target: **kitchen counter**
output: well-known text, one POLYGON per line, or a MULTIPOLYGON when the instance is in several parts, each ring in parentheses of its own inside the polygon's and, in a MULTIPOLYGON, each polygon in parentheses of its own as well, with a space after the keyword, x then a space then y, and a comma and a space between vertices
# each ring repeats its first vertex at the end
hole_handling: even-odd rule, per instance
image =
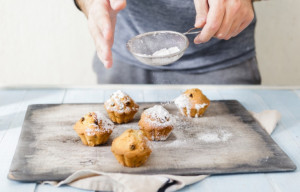
POLYGON ((7 175, 15 150, 18 140, 26 111, 28 105, 33 104, 66 103, 99 103, 103 102, 110 97, 111 93, 116 90, 120 89, 126 92, 137 102, 165 102, 173 99, 186 89, 196 87, 201 89, 207 97, 211 100, 235 99, 239 101, 249 110, 256 112, 268 109, 273 109, 277 110, 281 113, 282 118, 277 127, 271 136, 276 142, 287 154, 299 168, 295 172, 277 173, 238 174, 230 175, 222 175, 212 176, 198 183, 186 187, 180 191, 262 191, 266 192, 271 191, 299 191, 300 187, 300 174, 299 170, 300 166, 300 87, 277 87, 255 86, 216 86, 194 85, 100 85, 89 87, 63 87, 59 86, 55 87, 4 87, 0 88, 0 191, 6 191, 39 192, 48 191, 84 191, 66 186, 58 188, 48 185, 44 185, 33 183, 24 183, 7 180, 7 175))

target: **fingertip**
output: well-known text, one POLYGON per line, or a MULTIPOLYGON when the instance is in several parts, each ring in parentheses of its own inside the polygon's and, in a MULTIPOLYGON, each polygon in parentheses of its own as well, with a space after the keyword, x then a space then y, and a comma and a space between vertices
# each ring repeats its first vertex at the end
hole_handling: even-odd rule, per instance
POLYGON ((107 60, 106 59, 103 63, 106 69, 108 69, 112 67, 112 61, 107 60))
POLYGON ((126 6, 126 0, 113 0, 115 1, 111 1, 111 8, 115 11, 119 11, 123 10, 126 6))
POLYGON ((201 44, 203 42, 201 41, 199 36, 196 36, 194 40, 194 43, 197 44, 201 44))

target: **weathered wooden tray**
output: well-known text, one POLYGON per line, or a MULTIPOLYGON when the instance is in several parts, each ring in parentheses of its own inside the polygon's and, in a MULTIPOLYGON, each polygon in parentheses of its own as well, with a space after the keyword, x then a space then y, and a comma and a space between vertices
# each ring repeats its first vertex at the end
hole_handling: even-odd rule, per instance
POLYGON ((108 172, 113 172, 147 174, 177 174, 182 175, 235 173, 291 171, 297 168, 291 160, 279 147, 240 103, 232 100, 213 101, 204 116, 199 118, 186 118, 179 114, 173 103, 164 106, 173 116, 176 120, 176 126, 167 141, 152 142, 153 152, 147 162, 143 166, 136 168, 130 168, 124 167, 117 162, 110 150, 111 141, 128 128, 138 129, 137 123, 143 110, 158 103, 140 103, 140 110, 133 122, 116 126, 107 144, 96 147, 84 146, 73 129, 73 124, 85 114, 91 111, 100 111, 106 114, 102 104, 46 104, 29 106, 27 111, 18 145, 10 169, 8 176, 12 180, 27 181, 60 180, 64 179, 74 172, 81 169, 89 169, 108 172))

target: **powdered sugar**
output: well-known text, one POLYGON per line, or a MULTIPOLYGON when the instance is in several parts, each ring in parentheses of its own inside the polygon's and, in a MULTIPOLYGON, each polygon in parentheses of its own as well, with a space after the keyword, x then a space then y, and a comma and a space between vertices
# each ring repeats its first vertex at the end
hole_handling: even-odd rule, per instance
POLYGON ((201 104, 195 104, 195 109, 198 111, 208 105, 205 103, 201 104))
MULTIPOLYGON (((188 117, 192 117, 191 116, 190 112, 193 106, 191 100, 187 95, 183 94, 182 94, 174 100, 174 102, 179 110, 180 110, 181 114, 185 115, 184 114, 184 108, 186 108, 186 113, 188 117)), ((207 106, 209 104, 205 103, 201 103, 203 104, 195 104, 195 106, 194 106, 197 111, 195 117, 198 117, 199 110, 207 106)))
POLYGON ((86 135, 91 136, 95 135, 98 132, 106 132, 114 129, 114 125, 112 121, 109 119, 103 114, 97 111, 93 112, 95 113, 96 117, 93 118, 99 123, 97 124, 90 124, 89 123, 88 128, 85 129, 86 135), (101 127, 102 129, 98 128, 101 127), (94 128, 91 128, 92 127, 94 128))
POLYGON ((231 133, 224 131, 219 131, 221 132, 207 133, 201 133, 198 135, 198 139, 207 143, 212 143, 225 142, 229 140, 232 136, 232 133, 231 133))
POLYGON ((103 129, 106 131, 113 130, 114 128, 114 123, 103 114, 97 111, 93 113, 97 114, 96 115, 97 120, 100 125, 102 128, 103 129))
POLYGON ((147 118, 146 121, 156 127, 165 127, 170 126, 174 123, 172 123, 172 119, 169 113, 165 108, 160 105, 156 105, 144 111, 145 114, 151 118, 147 118))
POLYGON ((130 97, 125 93, 120 90, 114 92, 110 98, 105 102, 105 108, 111 111, 115 111, 119 113, 128 113, 131 111, 137 111, 138 109, 137 107, 133 106, 134 107, 126 106, 126 103, 131 102, 130 97))
MULTIPOLYGON (((182 146, 187 145, 188 142, 185 140, 176 140, 166 143, 165 142, 163 146, 165 147, 176 148, 180 148, 182 146)), ((154 145, 161 145, 161 143, 154 143, 154 145)))
MULTIPOLYGON (((158 135, 160 141, 163 141, 167 140, 168 136, 169 137, 171 133, 171 131, 166 135, 158 135)), ((154 140, 154 138, 151 139, 154 140)), ((154 137, 154 136, 153 135, 153 137, 154 137)))
POLYGON ((85 129, 86 135, 89 136, 93 136, 97 133, 93 130, 95 129, 86 128, 88 129, 85 129))
POLYGON ((167 56, 174 53, 180 52, 180 50, 177 46, 173 46, 175 47, 165 48, 161 49, 153 53, 152 56, 167 56))
POLYGON ((184 115, 184 113, 183 109, 186 108, 186 112, 188 117, 190 117, 190 112, 192 105, 192 104, 189 98, 184 94, 182 94, 174 100, 176 106, 177 106, 181 113, 182 114, 184 115))

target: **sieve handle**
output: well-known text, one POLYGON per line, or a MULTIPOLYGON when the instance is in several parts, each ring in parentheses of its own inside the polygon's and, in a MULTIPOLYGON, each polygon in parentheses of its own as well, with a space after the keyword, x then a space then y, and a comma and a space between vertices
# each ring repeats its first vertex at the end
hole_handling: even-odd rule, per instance
POLYGON ((192 28, 187 31, 188 32, 183 33, 184 35, 193 34, 197 34, 201 32, 202 30, 201 29, 197 31, 192 32, 193 30, 198 29, 200 28, 192 28))

